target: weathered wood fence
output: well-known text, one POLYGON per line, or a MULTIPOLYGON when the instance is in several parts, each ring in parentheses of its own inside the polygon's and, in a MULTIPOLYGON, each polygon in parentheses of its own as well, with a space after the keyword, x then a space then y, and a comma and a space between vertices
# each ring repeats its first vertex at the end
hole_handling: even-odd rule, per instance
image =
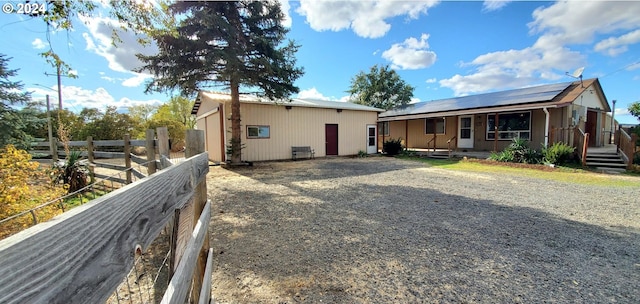
POLYGON ((627 165, 627 169, 630 170, 633 165, 634 157, 637 147, 636 145, 638 137, 634 132, 630 136, 624 129, 620 128, 617 132, 615 138, 615 142, 617 147, 618 155, 619 153, 627 165))
MULTIPOLYGON (((126 178, 115 178, 116 181, 123 184, 128 184, 132 182, 132 175, 138 178, 143 178, 147 175, 132 166, 132 162, 137 164, 146 166, 148 175, 154 173, 159 166, 158 162, 149 162, 155 160, 157 155, 170 156, 169 145, 169 135, 166 127, 160 127, 156 129, 157 133, 152 130, 147 130, 145 140, 131 140, 127 133, 122 140, 99 140, 95 141, 89 136, 86 141, 71 141, 64 143, 60 142, 54 137, 51 142, 36 142, 31 145, 36 149, 31 150, 30 153, 48 157, 53 161, 57 161, 59 156, 63 156, 67 153, 61 149, 65 144, 71 149, 79 149, 82 156, 87 157, 92 166, 96 167, 122 171, 126 171, 126 178), (131 153, 132 147, 144 147, 146 151, 146 157, 141 157, 131 153), (124 165, 119 165, 96 161, 96 159, 124 159, 124 165), (105 148, 115 149, 120 151, 99 151, 105 148), (42 150, 45 146, 47 150, 42 150)), ((114 179, 104 174, 94 173, 94 177, 114 179)))
POLYGON ((206 176, 208 172, 208 156, 204 149, 204 133, 198 130, 188 130, 187 135, 186 161, 170 166, 154 174, 69 211, 47 222, 39 224, 10 237, 0 241, 0 303, 102 303, 106 301, 131 270, 137 250, 145 250, 169 223, 173 223, 173 234, 171 258, 174 265, 171 279, 162 299, 162 303, 185 303, 189 297, 192 302, 208 303, 210 299, 211 251, 209 247, 209 236, 210 206, 206 194, 206 176))

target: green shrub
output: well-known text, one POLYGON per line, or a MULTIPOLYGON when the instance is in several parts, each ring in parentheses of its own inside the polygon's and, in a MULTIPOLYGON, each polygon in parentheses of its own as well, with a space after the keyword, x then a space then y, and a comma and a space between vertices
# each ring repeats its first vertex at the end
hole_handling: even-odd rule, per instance
POLYGON ((506 149, 500 152, 491 152, 489 159, 501 162, 514 162, 514 156, 512 151, 510 150, 506 150, 506 149))
POLYGON ((364 158, 368 157, 368 153, 367 152, 363 150, 359 150, 357 156, 360 158, 364 158))
POLYGON ((568 162, 572 159, 575 148, 566 144, 558 142, 548 147, 542 149, 543 161, 546 163, 557 165, 563 165, 568 162))
POLYGON ((406 157, 413 157, 417 156, 417 152, 418 151, 405 149, 400 152, 400 154, 401 156, 406 157))
POLYGON ((502 162, 511 162, 520 163, 535 164, 540 163, 542 159, 542 155, 537 151, 529 148, 527 140, 519 138, 514 138, 511 144, 504 149, 503 151, 499 152, 494 152, 490 155, 489 159, 490 159, 502 162))
POLYGON ((392 139, 388 140, 383 143, 383 152, 390 156, 399 154, 403 148, 402 145, 402 141, 401 137, 396 139, 392 139))

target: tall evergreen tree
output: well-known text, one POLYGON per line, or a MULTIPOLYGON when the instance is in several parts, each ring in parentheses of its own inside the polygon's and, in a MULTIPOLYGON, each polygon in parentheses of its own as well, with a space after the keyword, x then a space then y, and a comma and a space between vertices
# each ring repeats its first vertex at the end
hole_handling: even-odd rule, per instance
POLYGON ((31 108, 26 108, 23 110, 18 110, 12 107, 14 105, 22 105, 27 103, 31 98, 29 92, 21 92, 23 89, 23 84, 18 81, 12 81, 10 78, 17 76, 17 70, 8 68, 9 59, 4 54, 0 54, 0 149, 8 144, 12 144, 21 149, 28 149, 32 137, 24 131, 28 129, 33 129, 35 125, 42 124, 42 120, 37 118, 31 108))
POLYGON ((146 65, 140 70, 150 70, 156 77, 147 85, 147 91, 166 91, 179 89, 184 96, 193 96, 195 92, 208 86, 223 85, 231 91, 231 113, 232 133, 230 147, 232 163, 241 162, 240 88, 257 90, 257 94, 271 99, 282 99, 300 90, 292 83, 303 74, 303 70, 295 66, 296 61, 294 55, 299 47, 292 41, 284 41, 288 30, 282 24, 284 15, 277 1, 223 1, 177 2, 167 7, 170 13, 176 15, 177 23, 174 28, 165 28, 161 31, 152 32, 152 36, 159 48, 159 54, 152 56, 139 56, 146 65))
POLYGON ((415 88, 406 83, 394 70, 390 69, 388 65, 380 67, 376 65, 371 68, 369 73, 360 72, 352 79, 350 88, 347 92, 351 94, 352 102, 387 110, 397 106, 408 104, 413 96, 413 91, 415 88))

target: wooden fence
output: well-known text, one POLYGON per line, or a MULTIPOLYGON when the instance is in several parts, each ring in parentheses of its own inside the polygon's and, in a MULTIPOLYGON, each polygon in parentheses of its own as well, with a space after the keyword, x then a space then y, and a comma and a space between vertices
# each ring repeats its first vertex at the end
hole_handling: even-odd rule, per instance
POLYGON ((549 146, 559 142, 564 143, 573 147, 576 149, 575 151, 580 159, 582 166, 586 166, 586 158, 588 149, 588 145, 590 134, 583 131, 578 127, 554 128, 552 127, 550 131, 549 140, 549 146))
MULTIPOLYGON (((148 174, 152 174, 157 170, 158 164, 156 161, 151 163, 147 160, 156 160, 156 151, 160 154, 170 158, 169 147, 169 135, 166 127, 160 127, 156 129, 157 131, 157 140, 154 130, 147 130, 145 140, 131 140, 128 134, 121 140, 103 140, 95 141, 89 136, 86 141, 71 141, 62 143, 53 138, 51 142, 36 142, 31 145, 35 148, 29 152, 33 155, 38 155, 48 157, 53 161, 57 161, 59 156, 67 154, 64 150, 59 149, 65 145, 71 149, 79 149, 82 156, 87 157, 92 167, 96 167, 121 171, 126 171, 126 178, 117 178, 109 177, 115 181, 124 184, 128 184, 132 182, 132 174, 137 178, 142 178, 148 175, 132 167, 132 162, 139 165, 146 164, 148 174), (146 153, 146 157, 141 157, 131 153, 132 147, 145 147, 146 153), (96 159, 124 159, 124 165, 119 165, 96 161, 96 159), (120 150, 118 151, 100 151, 99 149, 108 148, 120 150), (45 146, 48 150, 36 150, 45 146)), ((94 173, 94 177, 99 178, 107 178, 107 175, 99 173, 94 173)))
POLYGON ((617 132, 615 138, 618 154, 620 154, 627 165, 627 169, 629 170, 632 168, 633 164, 636 147, 637 140, 637 136, 635 133, 630 135, 621 128, 617 132))
POLYGON ((169 285, 162 299, 162 303, 185 303, 189 297, 193 302, 206 303, 210 302, 211 252, 209 245, 210 205, 206 198, 206 176, 208 172, 208 156, 204 149, 204 133, 198 130, 188 130, 187 137, 186 160, 69 211, 47 222, 39 224, 10 237, 0 241, 0 303, 101 303, 106 301, 132 269, 136 252, 146 249, 169 223, 173 223, 173 234, 171 258, 175 266, 169 285))

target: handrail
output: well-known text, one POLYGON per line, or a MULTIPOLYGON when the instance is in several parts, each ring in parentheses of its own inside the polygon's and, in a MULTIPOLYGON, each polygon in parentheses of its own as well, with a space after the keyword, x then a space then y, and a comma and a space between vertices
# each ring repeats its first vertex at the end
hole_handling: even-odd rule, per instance
POLYGON ((629 135, 625 130, 620 128, 619 130, 620 134, 618 138, 617 147, 617 151, 622 157, 627 165, 627 169, 631 169, 633 162, 634 155, 637 138, 636 134, 629 135))
POLYGON ((448 150, 449 158, 451 158, 451 150, 452 152, 451 145, 451 141, 454 141, 455 139, 456 145, 457 148, 457 136, 454 136, 447 141, 448 146, 448 150))
POLYGON ((589 133, 585 133, 583 130, 578 127, 576 127, 574 132, 576 132, 576 135, 574 141, 574 145, 581 154, 580 157, 582 166, 586 166, 586 158, 588 147, 589 137, 589 133))

